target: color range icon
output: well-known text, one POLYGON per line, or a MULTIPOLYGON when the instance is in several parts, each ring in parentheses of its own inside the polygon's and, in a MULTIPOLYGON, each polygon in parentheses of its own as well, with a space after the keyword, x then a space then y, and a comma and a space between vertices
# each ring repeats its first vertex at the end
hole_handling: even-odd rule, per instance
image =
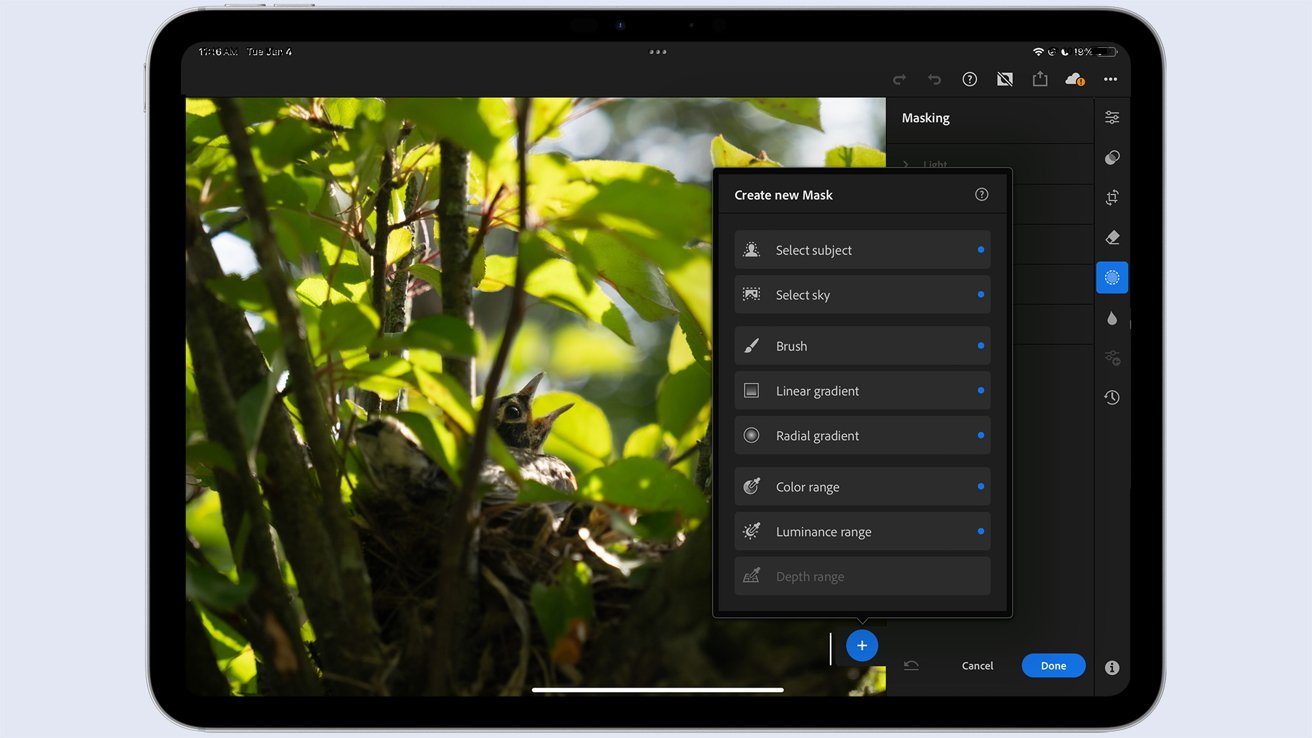
POLYGON ((1127 294, 1129 290, 1129 264, 1124 261, 1103 261, 1096 263, 1095 268, 1096 281, 1095 286, 1096 294, 1127 294))

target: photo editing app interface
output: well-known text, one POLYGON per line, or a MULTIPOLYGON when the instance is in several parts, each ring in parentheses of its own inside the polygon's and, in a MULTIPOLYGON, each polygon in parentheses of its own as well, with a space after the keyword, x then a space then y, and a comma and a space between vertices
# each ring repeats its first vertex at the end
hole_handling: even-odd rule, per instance
MULTIPOLYGON (((263 347, 287 343, 260 289, 241 291, 270 265, 253 257, 231 151, 249 149, 319 365, 350 455, 348 511, 360 519, 402 471, 385 451, 407 454, 394 524, 359 528, 383 646, 401 655, 390 694, 424 685, 406 672, 426 643, 404 624, 436 616, 434 573, 412 562, 436 560, 437 528, 403 536, 445 490, 462 434, 447 418, 456 354, 472 359, 475 407, 511 311, 521 222, 530 224, 535 262, 524 284, 527 304, 497 397, 496 431, 525 473, 558 496, 534 504, 507 478, 479 522, 481 628, 452 648, 470 648, 467 693, 627 692, 741 692, 812 696, 1111 696, 1125 689, 1134 671, 1130 634, 1131 188, 1131 84, 1129 54, 1111 43, 828 43, 781 55, 777 43, 587 44, 378 44, 196 45, 183 58, 188 190, 224 273, 207 281, 220 303, 242 306, 263 347), (516 106, 527 98, 480 97, 476 79, 398 77, 387 70, 459 63, 474 54, 488 60, 487 79, 517 79, 531 98, 525 220, 521 221, 516 106), (449 270, 469 267, 464 317, 442 314, 449 270), (362 327, 351 349, 324 349, 347 313, 362 327), (442 232, 461 217, 442 197, 464 199, 468 240, 442 232), (234 115, 244 115, 249 138, 229 151, 234 115), (387 250, 368 250, 380 217, 388 224, 387 250), (414 546, 405 568, 375 551, 414 546), (441 258, 462 242, 484 250, 475 257, 441 258), (803 97, 737 97, 772 89, 803 97), (370 290, 397 296, 398 314, 370 290), (865 69, 857 81, 831 70, 865 69)), ((225 573, 231 572, 217 499, 198 494, 187 515, 189 537, 225 573)), ((214 646, 236 693, 258 693, 250 650, 214 646)), ((293 593, 316 632, 335 615, 319 607, 317 580, 298 569, 293 593)), ((272 506, 272 524, 291 555, 299 549, 272 506)))
POLYGON ((888 695, 1008 694, 1112 695, 1130 679, 1128 529, 1129 524, 1130 112, 1128 61, 1116 46, 1036 46, 979 57, 967 66, 929 63, 892 65, 887 74, 885 169, 723 169, 715 176, 716 423, 714 609, 718 618, 818 619, 826 658, 833 666, 882 665, 888 695))

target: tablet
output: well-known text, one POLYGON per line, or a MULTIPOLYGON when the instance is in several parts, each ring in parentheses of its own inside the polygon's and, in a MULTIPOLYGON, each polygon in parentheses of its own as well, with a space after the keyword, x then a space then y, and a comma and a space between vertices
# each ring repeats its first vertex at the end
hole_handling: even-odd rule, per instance
POLYGON ((167 21, 147 61, 151 304, 150 681, 160 708, 179 722, 209 728, 880 728, 1090 728, 1129 725, 1150 711, 1163 682, 1162 54, 1144 22, 1120 11, 335 10, 276 8, 195 10, 167 21), (172 484, 185 461, 185 552, 179 560, 172 484), (186 396, 168 380, 185 337, 186 396))

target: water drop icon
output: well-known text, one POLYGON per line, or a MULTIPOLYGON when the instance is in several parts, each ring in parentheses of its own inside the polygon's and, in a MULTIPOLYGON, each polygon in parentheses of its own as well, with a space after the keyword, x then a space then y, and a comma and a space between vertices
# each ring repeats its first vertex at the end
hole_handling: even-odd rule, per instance
POLYGON ((1110 326, 1114 326, 1118 323, 1118 319, 1114 312, 1109 311, 1107 319, 1107 324, 1110 326))

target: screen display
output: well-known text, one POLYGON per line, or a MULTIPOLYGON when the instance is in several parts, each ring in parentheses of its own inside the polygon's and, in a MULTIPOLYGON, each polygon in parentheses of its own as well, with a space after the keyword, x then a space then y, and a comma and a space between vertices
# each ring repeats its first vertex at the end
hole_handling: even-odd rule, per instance
POLYGON ((186 283, 186 505, 186 688, 200 695, 527 696, 549 694, 745 694, 790 697, 1113 697, 1128 688, 1137 662, 1131 631, 1132 250, 1136 245, 1131 53, 1110 39, 974 43, 665 43, 212 41, 187 47, 172 113, 185 129, 186 267, 154 278, 186 283))

